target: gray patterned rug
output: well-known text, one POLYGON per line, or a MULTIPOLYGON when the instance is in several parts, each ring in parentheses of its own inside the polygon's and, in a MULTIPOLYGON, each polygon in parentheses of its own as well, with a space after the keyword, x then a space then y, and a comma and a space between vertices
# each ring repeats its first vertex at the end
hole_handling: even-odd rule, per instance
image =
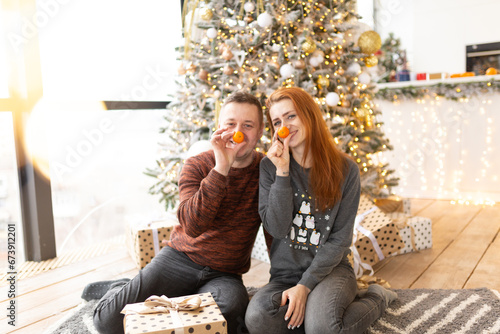
MULTIPOLYGON (((440 334, 445 333, 462 334, 500 334, 500 295, 495 291, 484 288, 479 289, 451 290, 433 290, 425 289, 403 290, 395 290, 398 294, 399 299, 392 303, 386 314, 371 326, 367 333, 372 334, 440 334)), ((83 304, 69 316, 61 321, 46 332, 48 334, 97 334, 92 323, 92 314, 97 301, 91 301, 83 304)))
POLYGON ((463 333, 473 334, 500 333, 500 295, 495 291, 484 288, 479 289, 457 290, 433 290, 425 289, 403 290, 395 290, 399 298, 390 305, 384 316, 374 323, 367 332, 371 334, 384 334, 393 333, 404 334, 463 333))

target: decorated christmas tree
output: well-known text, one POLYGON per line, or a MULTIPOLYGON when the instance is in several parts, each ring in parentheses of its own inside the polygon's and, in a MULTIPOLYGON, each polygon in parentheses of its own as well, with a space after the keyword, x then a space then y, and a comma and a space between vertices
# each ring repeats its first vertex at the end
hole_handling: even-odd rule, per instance
MULTIPOLYGON (((270 93, 282 86, 298 86, 310 93, 316 100, 339 147, 353 157, 360 167, 363 192, 373 197, 383 197, 390 194, 390 188, 398 183, 391 175, 392 171, 379 161, 379 153, 392 148, 381 129, 378 111, 373 103, 374 87, 368 69, 377 65, 377 59, 374 54, 381 46, 380 36, 374 31, 360 32, 355 1, 343 0, 287 1, 239 0, 191 0, 184 3, 184 30, 185 44, 179 47, 180 61, 177 93, 169 105, 165 116, 166 124, 161 130, 166 135, 162 147, 164 155, 155 168, 147 170, 147 174, 156 177, 157 181, 150 189, 151 194, 160 194, 167 208, 174 208, 178 197, 177 180, 184 160, 191 155, 208 148, 208 139, 215 128, 218 112, 225 97, 237 90, 246 90, 260 99, 263 104, 270 93)), ((265 152, 270 142, 269 128, 266 128, 258 149, 265 152)))
POLYGON ((395 37, 393 33, 389 33, 388 37, 386 39, 383 43, 380 49, 376 53, 378 60, 379 77, 378 82, 387 82, 396 81, 396 75, 399 70, 403 69, 406 58, 406 51, 401 48, 401 43, 400 39, 395 37))

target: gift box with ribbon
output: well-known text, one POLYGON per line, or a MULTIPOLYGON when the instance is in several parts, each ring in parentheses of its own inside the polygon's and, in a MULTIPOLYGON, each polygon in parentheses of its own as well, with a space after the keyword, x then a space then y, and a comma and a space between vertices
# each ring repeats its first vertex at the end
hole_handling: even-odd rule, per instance
POLYGON ((355 222, 353 237, 353 242, 351 249, 353 260, 353 267, 357 277, 361 276, 368 270, 373 275, 373 270, 372 266, 386 258, 399 252, 405 245, 400 237, 398 228, 386 214, 380 210, 366 195, 361 195, 360 201, 355 222))
POLYGON ((416 79, 419 80, 427 80, 428 78, 428 74, 426 73, 417 73, 416 75, 416 79))
POLYGON ((170 235, 174 227, 178 222, 174 217, 168 219, 146 223, 136 224, 129 224, 127 228, 126 239, 127 247, 132 258, 140 269, 144 268, 161 249, 166 245, 166 241, 170 240, 170 235))
POLYGON ((400 235, 405 245, 397 254, 402 254, 432 248, 432 222, 430 218, 415 216, 412 217, 406 214, 400 212, 388 213, 388 215, 400 230, 400 235))
POLYGON ((375 205, 385 213, 400 212, 409 215, 411 214, 411 200, 406 198, 402 198, 397 196, 392 195, 385 198, 378 198, 374 199, 375 205))
POLYGON ((227 323, 210 292, 200 294, 175 298, 169 298, 165 296, 151 296, 143 303, 129 304, 125 306, 121 313, 125 314, 124 321, 125 334, 149 333, 166 334, 194 333, 215 334, 227 334, 227 323))

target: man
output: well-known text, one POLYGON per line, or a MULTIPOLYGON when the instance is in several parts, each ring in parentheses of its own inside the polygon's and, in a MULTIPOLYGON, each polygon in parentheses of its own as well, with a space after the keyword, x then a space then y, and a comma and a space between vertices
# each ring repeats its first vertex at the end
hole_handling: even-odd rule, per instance
POLYGON ((180 175, 179 183, 180 205, 177 213, 179 224, 172 233, 170 241, 136 277, 129 281, 124 279, 113 282, 97 282, 86 287, 82 296, 86 299, 96 298, 96 290, 105 294, 98 303, 94 315, 94 324, 100 333, 123 333, 123 316, 119 313, 126 304, 142 302, 151 295, 161 295, 176 297, 210 291, 228 323, 228 333, 243 333, 245 313, 249 299, 241 275, 249 270, 251 250, 261 221, 258 212, 258 190, 259 164, 263 155, 255 151, 255 147, 263 132, 263 117, 261 104, 254 96, 243 92, 235 92, 227 98, 220 112, 218 128, 213 134, 211 140, 212 150, 187 159, 180 175), (237 130, 244 134, 244 142, 236 143, 231 139, 237 130))

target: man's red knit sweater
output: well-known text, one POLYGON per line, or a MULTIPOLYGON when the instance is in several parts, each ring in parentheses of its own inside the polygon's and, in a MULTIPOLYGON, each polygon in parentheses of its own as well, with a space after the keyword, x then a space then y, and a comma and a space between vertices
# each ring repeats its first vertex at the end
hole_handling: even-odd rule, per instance
POLYGON ((180 225, 177 225, 172 233, 169 246, 186 254, 196 263, 217 270, 229 273, 242 274, 248 271, 250 267, 250 257, 252 249, 261 221, 258 210, 259 165, 263 155, 255 151, 253 162, 246 168, 231 168, 227 177, 213 170, 215 163, 214 151, 209 151, 187 159, 180 175, 179 183, 180 203, 177 214, 180 225))

